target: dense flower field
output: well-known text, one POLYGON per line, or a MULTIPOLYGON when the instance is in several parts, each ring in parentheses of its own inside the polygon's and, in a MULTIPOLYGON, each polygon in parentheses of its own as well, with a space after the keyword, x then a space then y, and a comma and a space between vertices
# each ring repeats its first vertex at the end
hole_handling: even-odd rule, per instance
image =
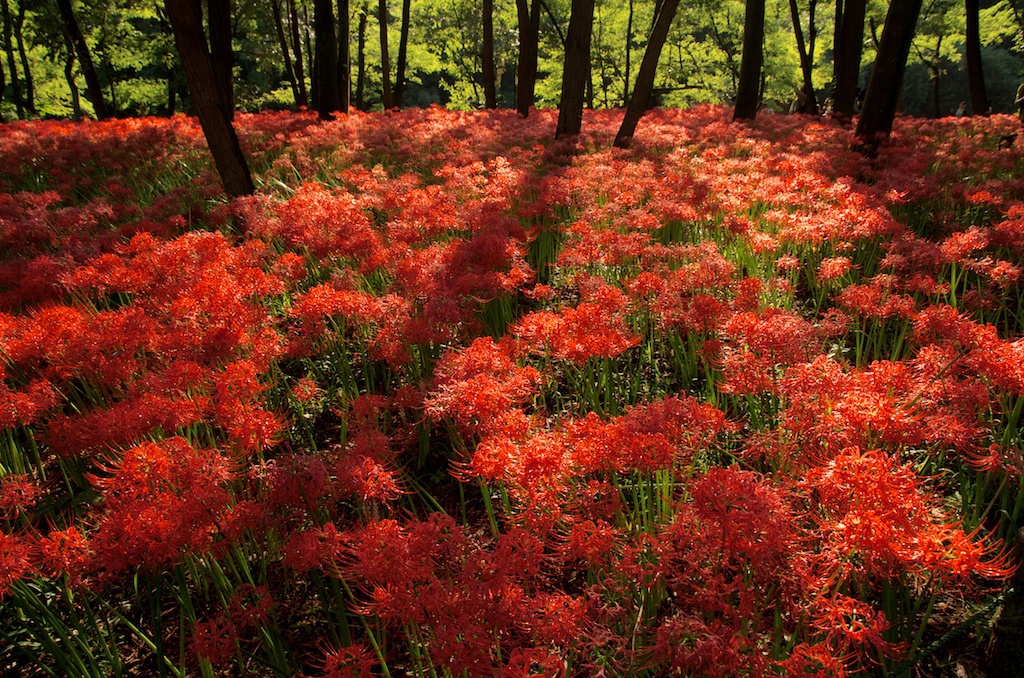
POLYGON ((894 675, 941 660, 957 630, 985 636, 1016 565, 1013 537, 1024 522, 1024 338, 1021 257, 1024 246, 1024 162, 1019 148, 998 147, 1020 124, 1011 117, 902 121, 875 162, 849 151, 850 130, 820 119, 767 115, 751 126, 730 125, 727 109, 704 107, 649 114, 631 151, 610 148, 621 113, 589 111, 579 143, 553 142, 554 116, 412 110, 319 122, 310 114, 239 115, 237 124, 260 187, 258 196, 229 204, 220 192, 197 125, 184 117, 87 123, 11 123, 0 128, 0 670, 27 675, 588 676, 838 676, 883 671, 894 675))

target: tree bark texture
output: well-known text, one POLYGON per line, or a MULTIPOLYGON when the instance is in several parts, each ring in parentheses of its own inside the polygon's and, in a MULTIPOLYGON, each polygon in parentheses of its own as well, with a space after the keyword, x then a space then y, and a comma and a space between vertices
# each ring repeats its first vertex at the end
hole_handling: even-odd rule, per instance
POLYGON ((25 88, 25 98, 24 102, 29 112, 36 113, 34 82, 26 50, 23 31, 26 14, 26 0, 18 0, 18 11, 14 23, 14 33, 23 73, 25 88))
POLYGON ((530 107, 534 104, 536 76, 538 60, 539 42, 540 0, 533 0, 532 4, 527 0, 516 0, 519 34, 519 48, 517 70, 517 87, 516 100, 517 112, 524 118, 528 116, 530 107))
POLYGON ((315 50, 316 106, 319 118, 323 120, 333 119, 333 113, 341 109, 339 90, 338 60, 338 49, 335 33, 335 21, 332 0, 314 0, 315 50))
POLYGON ((2 12, 3 46, 7 59, 7 63, 11 81, 13 100, 15 104, 17 117, 21 120, 25 119, 25 107, 23 102, 19 76, 17 70, 13 42, 13 18, 10 12, 8 0, 0 0, 0 12, 2 12))
POLYGON ((400 34, 400 38, 396 69, 395 84, 393 96, 394 105, 400 108, 402 107, 406 83, 407 52, 410 24, 411 4, 411 0, 403 0, 400 34))
POLYGON ((193 106, 198 117, 224 188, 228 195, 236 197, 253 193, 254 187, 246 160, 233 127, 225 112, 204 37, 200 12, 194 0, 166 0, 166 8, 188 84, 193 106))
POLYGON ((582 126, 582 113, 590 72, 590 51, 595 5, 595 0, 573 0, 571 15, 566 37, 566 45, 558 119, 556 129, 556 139, 579 134, 582 126))
POLYGON ((380 31, 380 45, 382 65, 382 103, 385 110, 391 109, 393 105, 390 78, 390 64, 388 48, 388 35, 387 31, 388 19, 387 0, 379 0, 378 5, 378 20, 380 31))
POLYGON ((621 148, 627 147, 643 114, 648 109, 655 79, 658 62, 679 5, 679 0, 665 0, 661 5, 642 60, 636 79, 634 90, 629 100, 624 119, 615 137, 614 145, 621 148))
POLYGON ((493 11, 493 0, 483 0, 482 5, 483 46, 482 55, 483 84, 485 103, 485 108, 492 109, 497 108, 496 93, 496 76, 494 50, 493 11))
POLYGON ((890 135, 898 103, 904 71, 922 4, 922 0, 892 0, 886 18, 879 45, 875 63, 869 82, 862 111, 855 132, 857 148, 871 156, 876 152, 881 137, 890 135))
POLYGON ((366 35, 368 19, 368 4, 365 0, 360 10, 358 27, 357 32, 357 70, 356 93, 356 108, 360 110, 365 110, 364 92, 365 90, 365 55, 366 35))
POLYGON ((858 89, 860 68, 864 37, 864 28, 866 8, 866 0, 846 0, 841 26, 837 32, 838 41, 835 49, 834 66, 835 88, 833 94, 833 112, 837 117, 848 119, 854 115, 858 89))
POLYGON ((341 112, 347 114, 351 101, 351 89, 350 46, 349 37, 350 15, 349 0, 338 0, 337 6, 338 14, 338 73, 339 103, 341 112))
POLYGON ((228 119, 233 121, 234 115, 233 66, 231 12, 231 0, 207 0, 210 53, 215 81, 228 119))
POLYGON ((982 63, 979 24, 979 14, 980 4, 979 0, 965 0, 966 16, 966 23, 965 46, 969 89, 972 111, 974 115, 988 115, 989 105, 985 89, 982 63))
POLYGON ((289 24, 292 41, 292 47, 294 55, 294 62, 295 76, 298 86, 299 95, 296 104, 301 107, 306 107, 310 104, 305 81, 305 76, 297 10, 295 0, 289 0, 289 24))
POLYGON ((734 116, 734 120, 753 120, 756 116, 760 98, 761 73, 763 57, 765 0, 746 0, 742 53, 734 116))
POLYGON ((101 120, 110 117, 96 71, 87 45, 71 5, 71 0, 56 0, 57 5, 72 43, 75 48, 81 71, 86 82, 86 94, 93 106, 96 117, 101 120))

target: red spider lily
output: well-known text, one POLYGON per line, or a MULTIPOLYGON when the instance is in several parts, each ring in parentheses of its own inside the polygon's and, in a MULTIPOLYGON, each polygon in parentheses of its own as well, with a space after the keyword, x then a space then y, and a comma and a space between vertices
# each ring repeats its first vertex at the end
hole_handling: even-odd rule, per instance
POLYGON ((36 558, 36 549, 34 544, 27 538, 21 535, 8 533, 0 529, 0 598, 7 595, 12 584, 21 580, 30 578, 34 572, 34 562, 36 558))
POLYGON ((224 485, 232 477, 226 458, 211 450, 197 450, 182 438, 172 438, 159 443, 145 443, 126 451, 122 460, 107 469, 109 476, 93 480, 104 496, 104 512, 89 540, 96 568, 106 577, 114 579, 130 567, 141 565, 151 569, 178 562, 184 553, 207 552, 214 547, 218 529, 218 518, 226 509, 230 496, 224 485))
POLYGON ((945 519, 921 487, 922 481, 909 466, 899 464, 894 457, 876 450, 862 452, 856 448, 847 448, 826 464, 809 470, 804 485, 815 492, 814 518, 825 540, 822 557, 845 578, 847 573, 867 574, 890 579, 902 574, 959 580, 974 573, 993 578, 1007 577, 1012 571, 1003 557, 993 556, 993 545, 973 541, 953 521, 945 519))
POLYGON ((323 678, 369 678, 375 675, 373 670, 378 664, 376 658, 370 650, 362 645, 354 645, 326 652, 323 661, 325 674, 323 678))
POLYGON ((13 474, 0 478, 0 520, 12 521, 18 514, 30 511, 42 494, 43 488, 30 477, 26 475, 17 475, 13 474))
POLYGON ((479 338, 460 351, 449 351, 441 360, 435 370, 435 387, 425 402, 427 413, 433 419, 449 418, 467 434, 485 430, 495 422, 496 418, 511 408, 526 403, 534 395, 541 375, 534 367, 518 367, 515 361, 515 345, 508 341, 496 343, 489 338, 479 338))

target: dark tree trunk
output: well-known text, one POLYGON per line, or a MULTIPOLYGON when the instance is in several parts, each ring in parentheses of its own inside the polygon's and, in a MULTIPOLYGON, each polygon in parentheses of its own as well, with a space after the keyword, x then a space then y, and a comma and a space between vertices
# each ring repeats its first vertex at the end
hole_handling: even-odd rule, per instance
POLYGON ((365 110, 364 92, 365 90, 365 56, 366 34, 368 19, 368 3, 364 2, 360 10, 359 22, 357 32, 357 71, 356 94, 356 108, 360 110, 365 110))
POLYGON ((169 71, 167 79, 167 116, 169 117, 174 115, 176 110, 177 101, 174 71, 169 71))
MULTIPOLYGON (((2 103, 2 94, 6 87, 4 72, 2 65, 2 60, 0 60, 0 103, 2 103)), ((0 107, 0 123, 6 122, 6 120, 2 114, 2 107, 0 107)))
POLYGON ((295 0, 289 0, 289 24, 292 42, 292 47, 295 59, 294 60, 295 77, 298 87, 298 96, 296 102, 299 107, 308 107, 309 101, 305 80, 305 73, 303 63, 303 54, 301 44, 298 15, 295 0))
POLYGON ((744 38, 734 114, 734 120, 753 120, 756 116, 760 99, 761 71, 763 56, 765 0, 746 0, 744 27, 744 38))
POLYGON ((22 97, 20 82, 17 70, 12 37, 13 33, 13 18, 10 13, 8 0, 0 0, 0 12, 2 12, 3 32, 3 46, 7 59, 7 63, 11 81, 13 100, 15 104, 17 116, 21 120, 25 119, 25 108, 22 97))
POLYGON ((614 145, 621 148, 628 146, 643 113, 648 110, 660 55, 678 8, 679 0, 664 0, 659 10, 637 76, 634 90, 629 100, 624 119, 615 137, 614 145))
POLYGON ((979 25, 979 0, 965 0, 966 10, 966 25, 965 46, 971 106, 974 115, 988 115, 989 105, 985 90, 982 64, 979 25))
MULTIPOLYGON (((64 74, 70 90, 73 115, 73 119, 77 121, 81 119, 82 115, 80 97, 75 77, 74 67, 75 63, 75 49, 70 37, 65 34, 65 46, 67 57, 64 67, 64 74)), ((0 81, 2 81, 2 73, 0 73, 0 81)), ((0 88, 2 88, 2 82, 0 82, 0 88)))
POLYGON ((556 139, 578 134, 582 126, 582 113, 590 71, 590 51, 595 5, 595 0, 573 0, 570 20, 566 38, 565 56, 558 118, 556 130, 556 139))
POLYGON ((516 101, 518 114, 526 118, 534 101, 539 44, 540 0, 533 0, 532 7, 527 0, 516 0, 519 34, 519 49, 517 71, 517 88, 516 101))
POLYGON ((407 49, 408 44, 411 4, 411 0, 403 0, 399 48, 398 54, 394 93, 393 98, 395 107, 402 107, 406 81, 407 49))
POLYGON ((864 37, 864 27, 866 7, 866 0, 847 0, 842 15, 841 27, 837 28, 837 39, 835 51, 834 66, 835 88, 833 94, 833 114, 840 119, 849 120, 855 114, 861 60, 864 37))
POLYGON ((351 86, 349 34, 349 0, 338 0, 337 6, 338 12, 338 81, 340 110, 347 115, 351 100, 351 86))
MULTIPOLYGON (((812 60, 805 43, 796 0, 789 0, 790 11, 797 45, 803 79, 802 100, 797 112, 808 114, 818 114, 818 109, 812 79, 812 60)), ((813 25, 813 14, 812 16, 812 27, 813 25)))
POLYGON ((315 97, 319 119, 329 120, 334 118, 333 113, 339 111, 341 107, 339 90, 338 57, 338 47, 335 34, 335 19, 331 0, 314 0, 315 45, 315 97))
POLYGON ((292 66, 291 53, 285 33, 284 28, 279 0, 271 0, 271 7, 279 44, 283 57, 286 77, 290 83, 296 105, 298 105, 299 97, 299 92, 294 70, 292 66))
POLYGON ((626 32, 625 53, 624 86, 622 100, 624 106, 628 105, 630 98, 631 60, 633 33, 634 5, 634 0, 629 0, 626 32))
POLYGON ((483 51, 482 55, 483 83, 485 102, 485 108, 492 109, 497 108, 496 93, 496 74, 494 52, 493 13, 493 0, 483 0, 482 20, 483 24, 483 51))
POLYGON ((387 29, 388 21, 387 0, 379 0, 378 5, 378 20, 380 31, 380 45, 382 65, 382 103, 384 110, 388 110, 392 108, 393 104, 390 79, 390 64, 388 48, 388 38, 387 29))
POLYGON ((97 74, 87 45, 71 6, 71 0, 55 0, 65 25, 66 30, 71 41, 75 48, 81 71, 86 82, 86 93, 93 106, 95 114, 98 119, 107 119, 109 115, 97 74))
POLYGON ((26 15, 26 0, 18 0, 18 12, 14 24, 14 34, 21 62, 25 85, 25 105, 30 113, 36 113, 34 82, 27 55, 27 51, 25 45, 23 28, 26 15))
POLYGON ((933 106, 934 118, 942 118, 940 90, 941 62, 940 53, 941 48, 942 36, 940 35, 937 40, 936 49, 933 62, 930 68, 933 79, 933 106))
POLYGON ((228 195, 235 197, 254 193, 254 187, 247 163, 232 125, 227 116, 223 106, 203 32, 201 14, 194 0, 165 0, 166 8, 188 84, 193 106, 197 114, 224 188, 228 195))
POLYGON ((228 119, 233 121, 234 115, 233 66, 231 12, 231 0, 207 0, 210 53, 215 81, 228 119))
POLYGON ((872 155, 876 152, 881 137, 890 135, 898 103, 904 71, 923 0, 893 0, 888 10, 874 66, 869 82, 863 107, 855 133, 856 139, 855 146, 865 154, 872 155))

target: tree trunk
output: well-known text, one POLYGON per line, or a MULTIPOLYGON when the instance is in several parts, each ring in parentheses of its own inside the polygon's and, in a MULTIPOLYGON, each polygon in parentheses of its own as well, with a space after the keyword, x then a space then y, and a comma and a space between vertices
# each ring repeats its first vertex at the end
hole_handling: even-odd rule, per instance
POLYGON ((360 15, 357 33, 357 72, 356 95, 356 108, 360 110, 365 110, 364 94, 365 88, 365 54, 366 34, 369 10, 368 9, 368 2, 364 0, 360 11, 360 15))
POLYGON ((582 126, 582 113, 590 71, 590 51, 595 5, 595 0, 573 0, 570 20, 566 38, 565 56, 558 119, 556 129, 556 139, 579 134, 582 126))
POLYGON ((349 17, 350 13, 349 0, 338 0, 338 82, 340 111, 347 115, 351 100, 350 46, 349 39, 349 17))
POLYGON ((197 114, 224 188, 228 195, 235 197, 254 193, 254 187, 247 163, 232 125, 227 116, 223 106, 203 32, 201 15, 194 0, 165 0, 166 8, 188 84, 193 106, 197 114))
POLYGON ((19 78, 17 70, 12 37, 13 33, 13 18, 10 13, 8 0, 0 0, 0 13, 2 13, 3 31, 3 48, 7 58, 8 69, 10 74, 13 99, 16 109, 17 117, 21 120, 25 120, 25 107, 23 102, 19 78))
POLYGON ((26 0, 18 0, 18 11, 14 25, 14 34, 21 62, 25 85, 25 105, 30 113, 35 114, 36 112, 34 82, 27 55, 27 51, 25 45, 23 28, 26 15, 26 0))
POLYGON ((796 0, 789 0, 791 18, 797 45, 803 79, 802 100, 800 105, 796 112, 815 115, 818 113, 818 109, 812 79, 812 61, 805 43, 796 0))
POLYGON ((339 88, 338 57, 339 52, 335 34, 335 19, 331 0, 314 0, 315 57, 316 106, 320 120, 330 120, 334 118, 333 113, 341 109, 339 88))
POLYGON ((979 0, 965 0, 966 12, 966 25, 965 46, 971 106, 974 115, 989 115, 989 103, 985 91, 981 53, 979 26, 979 0))
POLYGON ((873 70, 869 82, 863 107, 855 133, 855 147, 868 155, 875 155, 881 136, 888 136, 891 132, 901 88, 904 71, 923 0, 893 0, 888 10, 873 70))
POLYGON ((295 0, 289 0, 289 24, 292 41, 292 47, 295 59, 294 60, 295 77, 298 87, 298 96, 296 102, 299 107, 308 107, 309 101, 305 80, 305 76, 297 10, 295 0))
MULTIPOLYGON (((75 61, 75 49, 70 37, 66 34, 64 35, 67 58, 65 61, 64 70, 65 77, 68 84, 71 96, 73 118, 76 122, 81 119, 82 115, 79 91, 76 82, 74 69, 75 61)), ((0 73, 0 87, 2 87, 2 73, 0 73)))
POLYGON ((517 88, 516 101, 518 113, 525 118, 534 102, 539 43, 540 0, 533 0, 532 7, 527 0, 516 0, 519 34, 519 49, 517 69, 517 88))
POLYGON ((294 71, 292 66, 291 53, 284 30, 279 0, 271 0, 271 5, 272 13, 279 44, 283 57, 286 77, 290 84, 296 105, 298 105, 299 97, 299 91, 294 71))
POLYGON ((744 27, 744 38, 734 114, 734 120, 753 120, 756 116, 760 98, 761 71, 763 55, 765 0, 746 0, 744 27))
POLYGON ((661 5, 638 72, 634 90, 629 100, 624 119, 615 137, 614 146, 622 148, 627 148, 644 111, 648 110, 660 55, 678 8, 679 0, 665 0, 661 5))
POLYGON ((835 47, 834 68, 835 88, 833 94, 833 115, 842 120, 849 120, 855 114, 861 60, 864 38, 864 28, 866 8, 866 0, 847 0, 842 16, 842 24, 837 33, 838 40, 835 47))
POLYGON ((86 82, 86 93, 93 106, 96 117, 101 120, 110 117, 104 98, 97 74, 87 45, 71 6, 71 0, 55 0, 65 25, 69 37, 76 51, 81 70, 86 82))
POLYGON ((622 99, 624 107, 628 105, 630 98, 631 60, 633 33, 634 5, 634 0, 629 0, 626 32, 625 53, 624 86, 622 99))
POLYGON ((390 63, 389 59, 387 25, 388 19, 387 0, 379 0, 378 5, 378 20, 380 31, 380 45, 382 65, 382 103, 384 110, 388 110, 392 108, 393 104, 391 92, 390 73, 390 63))
POLYGON ((406 83, 407 50, 409 31, 411 4, 410 0, 403 0, 402 14, 399 46, 394 93, 393 98, 395 106, 401 108, 403 104, 403 100, 406 83))
MULTIPOLYGON (((5 77, 2 65, 2 60, 0 60, 0 103, 2 103, 2 94, 6 87, 5 77)), ((0 123, 6 122, 6 120, 3 116, 2 111, 2 106, 0 106, 0 123)))
POLYGON ((493 13, 493 0, 482 0, 483 47, 482 58, 483 81, 485 108, 494 110, 497 106, 496 93, 496 74, 494 52, 493 13))
POLYGON ((231 12, 231 0, 207 0, 209 37, 211 61, 215 80, 225 112, 229 120, 234 119, 233 67, 231 12))

